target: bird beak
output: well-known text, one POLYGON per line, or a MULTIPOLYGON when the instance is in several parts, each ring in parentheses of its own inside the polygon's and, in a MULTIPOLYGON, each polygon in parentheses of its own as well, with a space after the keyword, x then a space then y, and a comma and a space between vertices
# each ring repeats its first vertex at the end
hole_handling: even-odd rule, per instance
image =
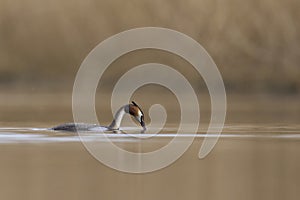
POLYGON ((142 121, 140 123, 144 130, 145 132, 146 128, 145 123, 146 122, 142 121))

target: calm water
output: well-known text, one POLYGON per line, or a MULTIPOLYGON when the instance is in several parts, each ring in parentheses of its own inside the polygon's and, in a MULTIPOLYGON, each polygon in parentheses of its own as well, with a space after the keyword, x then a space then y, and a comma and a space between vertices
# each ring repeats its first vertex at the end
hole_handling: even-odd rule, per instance
MULTIPOLYGON (((0 160, 0 199, 123 199, 172 199, 210 199, 215 200, 220 199, 260 199, 265 200, 300 199, 300 146, 299 103, 298 99, 275 99, 271 101, 263 98, 255 101, 246 101, 250 98, 237 97, 233 98, 229 96, 227 120, 224 130, 212 152, 202 160, 198 158, 199 149, 204 139, 207 125, 202 126, 189 149, 173 164, 163 169, 154 172, 143 174, 132 174, 120 172, 103 165, 88 152, 76 134, 72 133, 50 131, 46 128, 62 123, 72 121, 72 115, 69 95, 34 95, 30 97, 18 94, 13 94, 4 96, 6 102, 0 102, 0 160)), ((167 125, 161 133, 150 138, 139 139, 139 129, 129 128, 123 130, 129 134, 119 134, 107 133, 106 136, 116 145, 126 150, 134 152, 148 152, 153 151, 168 144, 176 134, 176 122, 167 125)), ((106 145, 103 134, 88 132, 86 136, 90 142, 95 142, 106 152, 106 145)), ((189 132, 184 132, 182 138, 189 137, 189 132)), ((202 109, 204 118, 206 110, 202 109)), ((120 164, 124 162, 120 156, 120 164)))
MULTIPOLYGON (((206 137, 218 137, 221 139, 260 139, 271 140, 275 139, 282 140, 300 140, 300 125, 294 125, 275 125, 271 126, 255 125, 225 125, 221 135, 210 134, 206 134, 206 129, 201 130, 195 135, 195 139, 202 139, 206 137)), ((0 127, 0 144, 4 144, 41 143, 56 143, 81 142, 80 138, 76 132, 53 131, 48 127, 43 128, 25 127, 0 127)), ((147 140, 139 140, 139 138, 144 139, 151 139, 149 142, 165 140, 176 137, 194 137, 194 135, 187 132, 182 133, 178 133, 176 128, 165 128, 158 133, 154 134, 152 133, 157 131, 157 129, 153 130, 149 129, 144 133, 140 132, 139 128, 131 127, 122 127, 119 132, 114 133, 110 131, 102 132, 90 131, 84 132, 86 140, 101 142, 106 138, 114 142, 143 142, 147 143, 147 140)))
MULTIPOLYGON (((86 199, 90 198, 121 199, 298 199, 300 193, 298 189, 300 182, 300 127, 296 125, 283 125, 263 126, 245 125, 226 125, 224 130, 217 144, 211 153, 205 158, 200 160, 197 155, 205 134, 200 130, 192 145, 184 155, 170 166, 155 172, 144 174, 127 174, 109 168, 92 157, 85 148, 76 134, 50 131, 45 128, 15 127, 1 127, 0 132, 0 156, 1 160, 0 183, 0 199, 86 199)), ((119 146, 130 151, 151 151, 165 145, 174 137, 176 132, 174 128, 168 128, 162 133, 147 139, 140 139, 124 134, 116 134, 110 133, 106 135, 112 141, 119 146)), ((103 146, 105 152, 105 145, 103 139, 103 134, 95 133, 86 133, 91 141, 103 146)), ((138 131, 130 129, 126 131, 136 135, 138 131)), ((184 137, 190 136, 185 133, 184 137)))

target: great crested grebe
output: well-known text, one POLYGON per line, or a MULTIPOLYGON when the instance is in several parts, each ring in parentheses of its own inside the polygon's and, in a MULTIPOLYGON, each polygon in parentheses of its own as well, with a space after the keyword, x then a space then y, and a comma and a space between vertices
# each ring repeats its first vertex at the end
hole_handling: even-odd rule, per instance
POLYGON ((119 130, 123 116, 127 113, 134 117, 135 120, 142 126, 144 131, 146 130, 143 111, 141 109, 133 100, 132 104, 128 104, 121 107, 116 113, 113 120, 109 126, 100 126, 96 124, 75 123, 67 123, 56 126, 50 129, 60 131, 70 131, 74 132, 78 130, 79 131, 95 131, 99 130, 104 131, 112 131, 119 130))

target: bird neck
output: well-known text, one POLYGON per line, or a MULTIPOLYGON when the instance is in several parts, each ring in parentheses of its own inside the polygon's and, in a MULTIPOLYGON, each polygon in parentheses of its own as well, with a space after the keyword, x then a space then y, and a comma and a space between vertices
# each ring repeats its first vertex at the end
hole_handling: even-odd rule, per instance
POLYGON ((108 128, 114 130, 119 129, 119 128, 121 124, 121 120, 122 122, 123 117, 126 113, 126 105, 122 107, 116 112, 116 113, 113 120, 109 126, 108 128))

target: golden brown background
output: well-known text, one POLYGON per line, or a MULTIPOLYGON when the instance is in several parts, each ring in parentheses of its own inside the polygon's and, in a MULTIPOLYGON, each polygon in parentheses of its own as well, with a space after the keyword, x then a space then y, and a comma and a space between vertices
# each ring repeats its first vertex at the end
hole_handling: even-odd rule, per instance
POLYGON ((291 94, 299 93, 300 88, 300 72, 299 68, 300 58, 300 27, 299 23, 300 15, 299 9, 300 3, 296 0, 253 0, 249 1, 229 0, 189 0, 183 1, 175 0, 155 1, 137 0, 126 1, 118 0, 106 1, 52 0, 0 0, 0 88, 43 87, 47 89, 54 88, 70 90, 77 70, 85 57, 97 44, 112 35, 128 29, 147 26, 155 26, 169 28, 185 33, 196 40, 205 47, 215 61, 223 77, 227 91, 242 92, 263 92, 291 94))

